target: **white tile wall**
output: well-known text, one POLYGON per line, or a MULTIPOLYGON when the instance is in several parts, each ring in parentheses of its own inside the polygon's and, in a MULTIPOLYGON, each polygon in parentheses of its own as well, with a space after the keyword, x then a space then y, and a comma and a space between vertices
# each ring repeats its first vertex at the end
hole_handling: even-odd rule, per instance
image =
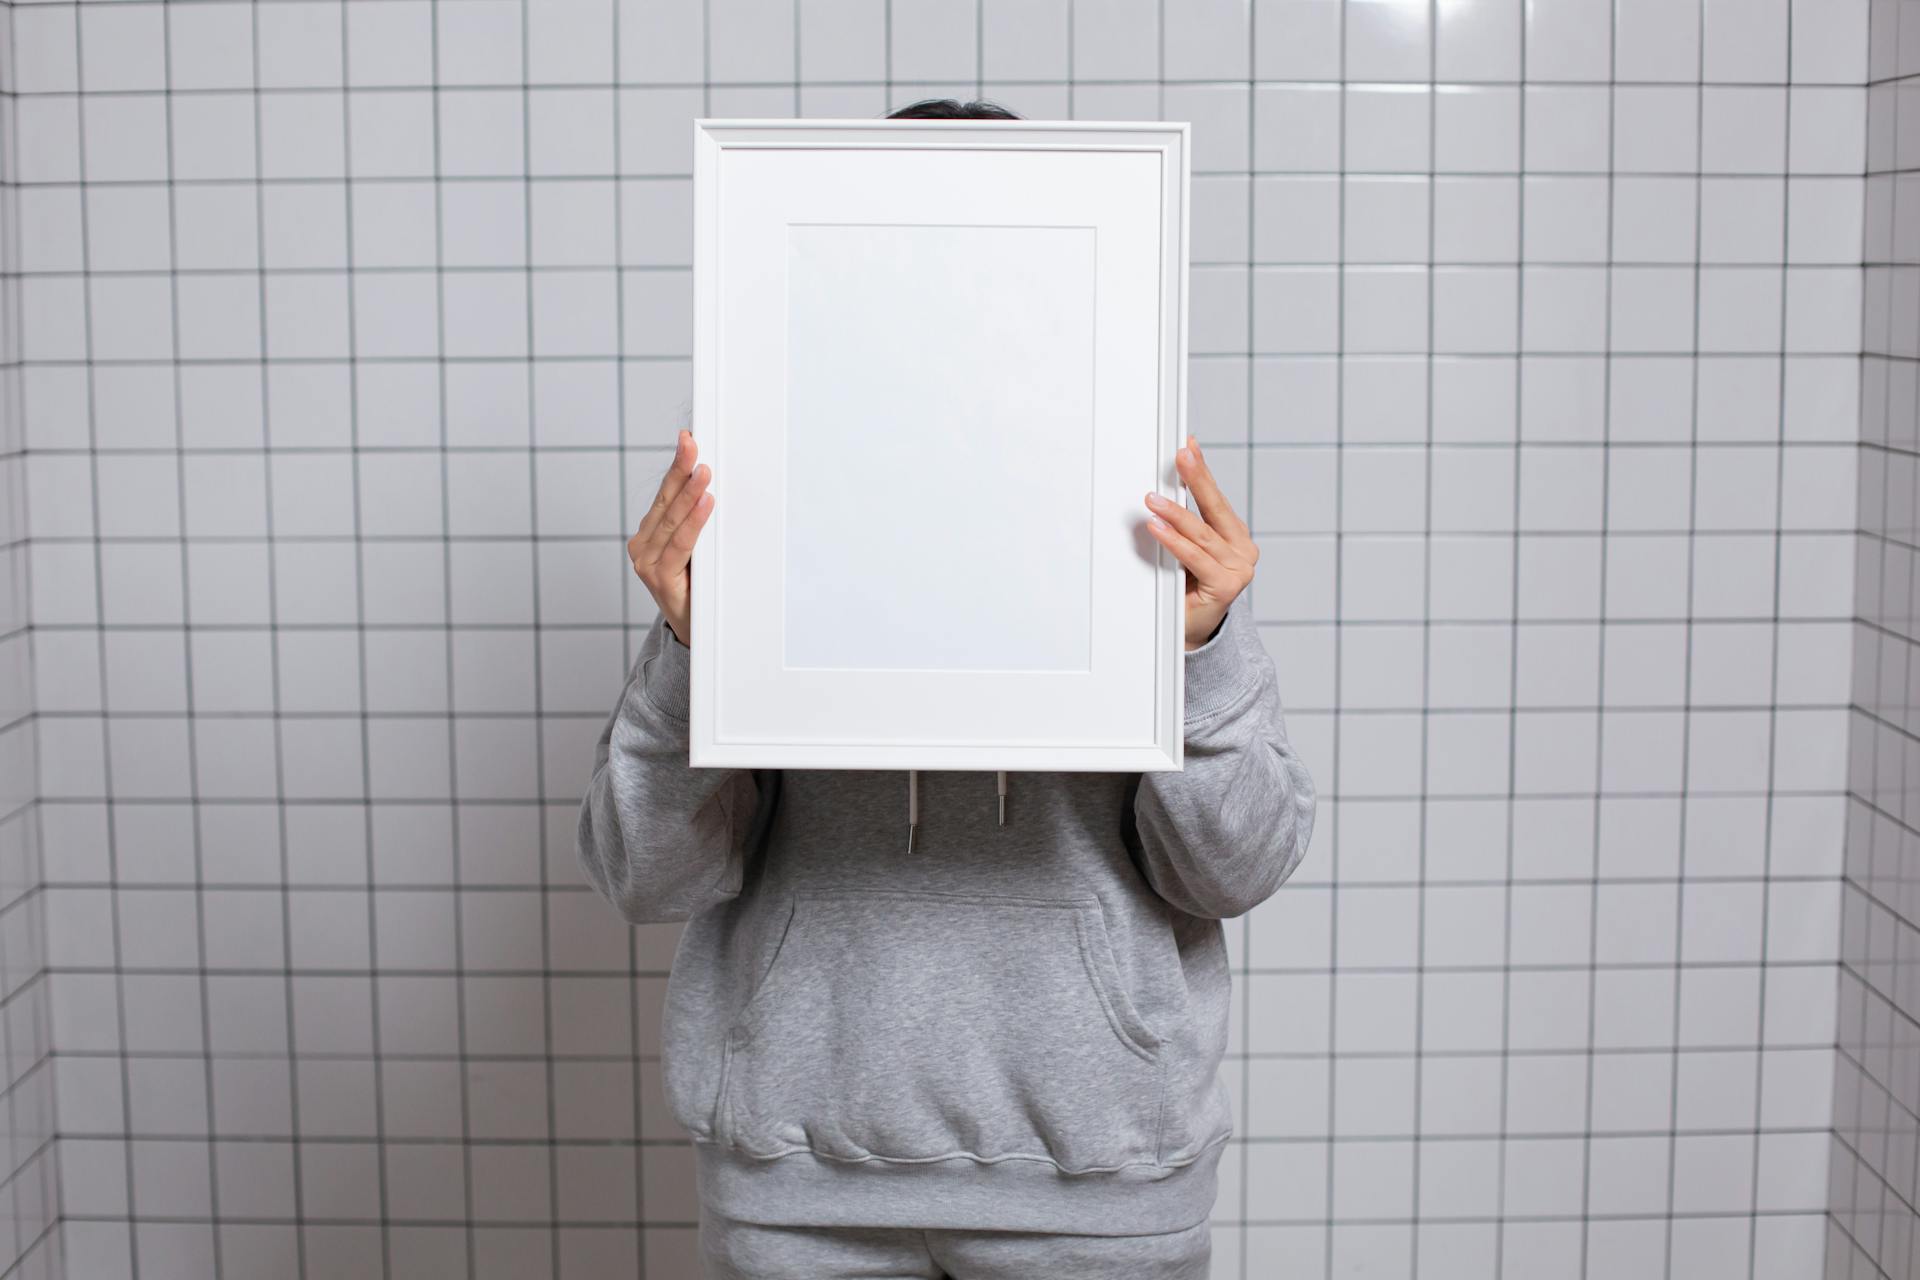
MULTIPOLYGON (((1899 864, 1872 851, 1905 847, 1907 590, 1892 573, 1912 544, 1916 257, 1913 0, 220 0, 16 3, 10 17, 7 358, 9 511, 7 615, 0 627, 9 884, 0 900, 14 1189, 43 1169, 19 1112, 49 1074, 31 1013, 51 997, 65 1274, 76 1276, 692 1276, 691 1159, 659 1096, 657 1026, 673 931, 624 928, 574 874, 571 825, 595 735, 653 609, 619 549, 687 413, 692 117, 879 114, 926 94, 993 97, 1027 116, 1194 121, 1193 422, 1265 550, 1256 608, 1324 802, 1313 853, 1281 894, 1230 928, 1240 995, 1227 1070, 1239 1122, 1215 1216, 1217 1276, 1737 1278, 1908 1274, 1916 1099, 1907 1083, 1899 864)), ((46 1208, 0 1213, 0 1273, 46 1208)))

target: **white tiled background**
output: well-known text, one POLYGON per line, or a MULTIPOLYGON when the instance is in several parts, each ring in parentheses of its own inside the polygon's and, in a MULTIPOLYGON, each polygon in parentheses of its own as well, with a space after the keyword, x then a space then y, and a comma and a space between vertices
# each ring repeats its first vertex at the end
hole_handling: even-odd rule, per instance
POLYGON ((1916 1134, 1909 677, 1920 306, 1920 5, 1910 0, 96 0, 6 4, 5 610, 0 622, 1 1277, 693 1277, 691 1160, 659 1097, 656 1029, 673 928, 625 929, 574 872, 571 825, 596 734, 652 612, 621 547, 687 413, 692 117, 876 116, 923 95, 988 96, 1029 117, 1191 119, 1195 137, 1192 423, 1264 546, 1255 606, 1323 800, 1312 852, 1279 895, 1230 929, 1240 998, 1229 1065, 1238 1123, 1215 1216, 1217 1276, 1769 1280, 1913 1274, 1916 1134), (57 1093, 59 1226, 50 1213, 49 1092, 57 1093))

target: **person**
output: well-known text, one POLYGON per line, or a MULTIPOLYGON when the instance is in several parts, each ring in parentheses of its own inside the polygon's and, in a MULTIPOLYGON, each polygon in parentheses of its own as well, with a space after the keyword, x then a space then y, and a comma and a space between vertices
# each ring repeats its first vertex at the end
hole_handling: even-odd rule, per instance
MULTIPOLYGON (((1207 1274, 1218 1162, 1232 1130, 1231 1102, 1218 1070, 1228 1039, 1230 976, 1223 924, 1267 899, 1295 871, 1310 843, 1316 805, 1312 777, 1288 739, 1274 665, 1257 635, 1248 594, 1259 552, 1191 436, 1175 463, 1199 510, 1148 497, 1147 527, 1186 569, 1184 770, 1021 774, 1017 792, 969 771, 694 769, 689 764, 690 556, 717 500, 690 431, 681 431, 672 461, 627 548, 632 566, 660 608, 600 737, 578 821, 578 855, 589 882, 632 922, 684 921, 662 1013, 662 1078, 667 1107, 695 1144, 702 1262, 710 1277, 761 1280, 847 1276, 1171 1280, 1207 1274), (921 831, 910 856, 896 826, 903 790, 921 831)), ((919 102, 888 118, 1020 119, 992 103, 919 102)))

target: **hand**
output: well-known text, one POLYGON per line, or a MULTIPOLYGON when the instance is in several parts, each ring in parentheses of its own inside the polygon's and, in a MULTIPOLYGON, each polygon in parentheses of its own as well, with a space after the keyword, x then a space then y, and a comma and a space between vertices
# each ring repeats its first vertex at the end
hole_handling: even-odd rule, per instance
POLYGON ((1185 604, 1185 647, 1189 652, 1205 643, 1223 622, 1230 604, 1252 580, 1259 553, 1247 526, 1233 511, 1201 456, 1198 438, 1188 435, 1188 445, 1176 453, 1176 466, 1185 486, 1193 493, 1199 508, 1198 513, 1149 491, 1145 502, 1155 514, 1148 519, 1149 529, 1188 571, 1185 604))
POLYGON ((650 593, 680 643, 690 645, 690 559, 693 546, 712 509, 715 497, 706 489, 711 479, 711 467, 693 465, 698 451, 690 431, 680 431, 675 454, 652 503, 627 546, 635 571, 650 593))

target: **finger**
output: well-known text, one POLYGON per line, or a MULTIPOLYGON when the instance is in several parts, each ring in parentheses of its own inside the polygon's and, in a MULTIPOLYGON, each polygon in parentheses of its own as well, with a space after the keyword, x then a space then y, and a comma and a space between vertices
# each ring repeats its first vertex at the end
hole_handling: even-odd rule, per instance
POLYGON ((1223 558, 1228 549, 1226 542, 1200 514, 1161 495, 1149 493, 1149 499, 1158 499, 1158 505, 1149 500, 1147 504, 1149 509, 1173 526, 1174 530, 1207 550, 1217 558, 1223 558))
POLYGON ((685 523, 707 493, 712 474, 711 469, 702 464, 695 469, 663 512, 649 535, 644 541, 639 562, 654 567, 658 572, 670 574, 683 569, 692 545, 691 534, 685 544, 686 550, 676 562, 673 549, 685 523))
POLYGON ((710 479, 712 469, 696 464, 697 446, 691 433, 683 430, 672 461, 655 497, 631 542, 632 552, 637 564, 651 560, 672 535, 674 525, 698 497, 700 486, 710 479))
POLYGON ((1247 537, 1249 529, 1235 512, 1215 480, 1210 468, 1200 455, 1197 438, 1189 434, 1186 460, 1176 455, 1176 464, 1188 489, 1193 492, 1201 514, 1209 524, 1228 537, 1247 537))
POLYGON ((685 572, 698 537, 712 510, 715 499, 711 492, 703 492, 693 505, 688 516, 677 524, 672 535, 664 546, 656 563, 658 569, 671 575, 685 572))
MULTIPOLYGON (((685 481, 672 486, 674 495, 671 501, 663 505, 656 499, 641 527, 628 541, 627 549, 636 571, 644 577, 653 571, 653 567, 678 524, 698 499, 711 478, 711 469, 698 465, 685 481)), ((668 490, 663 482, 662 493, 668 490)))
POLYGON ((1208 523, 1227 536, 1244 535, 1248 528, 1240 519, 1218 484, 1207 462, 1201 454, 1197 437, 1189 434, 1184 459, 1177 453, 1176 464, 1187 487, 1194 495, 1199 511, 1208 523))
POLYGON ((678 436, 674 455, 652 502, 642 518, 635 539, 644 543, 652 540, 651 536, 672 503, 691 479, 697 457, 697 446, 690 431, 683 429, 678 436))
POLYGON ((1204 548, 1168 525, 1157 525, 1151 518, 1147 524, 1148 529, 1162 544, 1168 548, 1202 588, 1218 591, 1225 591, 1233 581, 1233 571, 1218 560, 1204 548))

